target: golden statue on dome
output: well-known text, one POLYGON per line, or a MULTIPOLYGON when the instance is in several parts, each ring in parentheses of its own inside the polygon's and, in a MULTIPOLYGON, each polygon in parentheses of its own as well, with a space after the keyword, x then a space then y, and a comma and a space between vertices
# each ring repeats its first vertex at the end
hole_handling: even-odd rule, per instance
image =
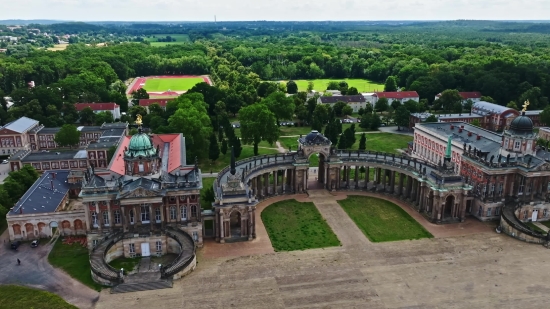
POLYGON ((139 126, 143 125, 142 124, 142 117, 139 113, 138 115, 137 113, 135 123, 136 124, 139 126))
POLYGON ((526 100, 522 106, 523 107, 522 112, 525 112, 526 111, 529 104, 530 104, 529 100, 526 100))

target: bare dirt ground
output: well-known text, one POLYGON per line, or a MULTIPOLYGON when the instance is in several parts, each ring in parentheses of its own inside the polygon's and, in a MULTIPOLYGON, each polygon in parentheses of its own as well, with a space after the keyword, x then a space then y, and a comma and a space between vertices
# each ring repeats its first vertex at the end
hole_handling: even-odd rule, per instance
MULTIPOLYGON (((344 241, 341 247, 274 253, 266 236, 261 220, 257 220, 258 239, 251 242, 224 245, 207 243, 203 249, 199 250, 197 269, 188 276, 173 283, 175 288, 122 294, 109 294, 108 290, 102 291, 95 308, 323 308, 491 308, 546 307, 550 288, 547 284, 547 275, 550 271, 550 251, 541 246, 528 244, 494 232, 490 224, 467 221, 459 227, 437 228, 436 224, 429 229, 436 238, 418 240, 381 243, 373 243, 362 241, 344 241)), ((289 197, 278 197, 266 201, 258 206, 257 219, 261 210, 271 203, 289 197)), ((340 224, 334 229, 339 237, 345 237, 344 225, 340 224)), ((427 228, 432 225, 420 216, 416 219, 427 228)), ((302 201, 311 201, 303 195, 296 198, 302 201)), ((340 193, 332 198, 342 198, 340 193)), ((351 225, 350 230, 358 229, 351 225)))

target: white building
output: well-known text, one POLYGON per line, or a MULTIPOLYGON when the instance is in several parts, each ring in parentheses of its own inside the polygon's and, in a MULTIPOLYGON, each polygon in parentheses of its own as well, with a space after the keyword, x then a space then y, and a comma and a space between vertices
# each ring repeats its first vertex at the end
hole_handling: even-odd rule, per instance
POLYGON ((106 112, 109 111, 113 115, 113 119, 119 119, 121 116, 120 110, 120 106, 118 104, 114 103, 78 103, 74 105, 76 109, 79 112, 86 108, 87 107, 91 108, 94 113, 106 112))
POLYGON ((417 92, 415 91, 399 91, 397 92, 375 92, 373 95, 374 100, 374 104, 381 98, 386 98, 388 101, 388 106, 389 104, 390 106, 393 101, 398 101, 401 103, 403 103, 410 100, 415 100, 413 101, 419 102, 419 96, 417 92))
POLYGON ((349 96, 323 96, 318 98, 317 103, 320 104, 329 104, 331 107, 338 102, 343 102, 353 108, 353 112, 358 112, 362 108, 366 108, 367 104, 365 98, 361 95, 351 95, 349 96))

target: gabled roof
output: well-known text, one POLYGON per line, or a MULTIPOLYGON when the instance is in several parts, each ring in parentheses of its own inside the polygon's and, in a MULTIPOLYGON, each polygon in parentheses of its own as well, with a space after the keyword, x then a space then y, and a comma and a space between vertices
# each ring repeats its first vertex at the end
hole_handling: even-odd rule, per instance
POLYGON ((399 92, 375 92, 374 96, 377 96, 378 98, 399 99, 414 98, 418 98, 419 96, 417 92, 415 91, 401 91, 399 92))
POLYGON ((120 107, 115 103, 76 103, 74 105, 77 111, 81 111, 87 107, 89 107, 94 111, 108 111, 115 110, 116 107, 120 107))
MULTIPOLYGON (((480 99, 482 95, 481 94, 480 92, 459 92, 459 94, 464 100, 471 99, 480 99)), ((439 98, 442 94, 440 93, 435 96, 439 98)))
POLYGON ((160 105, 162 107, 166 107, 167 103, 170 101, 174 100, 176 98, 163 98, 161 99, 140 99, 139 101, 139 105, 142 106, 149 106, 152 104, 156 103, 160 105))
POLYGON ((322 103, 330 103, 343 102, 347 103, 358 102, 365 102, 365 98, 361 95, 353 95, 349 96, 324 96, 320 97, 320 99, 322 103))
POLYGON ((23 133, 27 131, 35 126, 39 124, 40 123, 36 120, 26 117, 22 117, 18 119, 11 122, 7 124, 3 127, 0 129, 5 129, 19 133, 23 133))

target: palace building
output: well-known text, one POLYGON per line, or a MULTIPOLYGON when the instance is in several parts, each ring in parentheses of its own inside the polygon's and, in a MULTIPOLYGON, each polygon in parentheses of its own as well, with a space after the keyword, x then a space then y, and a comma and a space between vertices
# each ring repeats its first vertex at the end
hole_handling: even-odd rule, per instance
POLYGON ((545 149, 536 145, 538 135, 534 130, 534 124, 530 117, 525 115, 526 103, 522 114, 510 122, 510 126, 501 134, 460 122, 440 123, 424 123, 416 125, 412 156, 438 164, 447 148, 444 141, 448 138, 452 138, 451 152, 453 160, 456 164, 457 170, 467 183, 472 186, 472 193, 475 198, 474 204, 466 211, 481 220, 493 220, 500 219, 502 209, 507 199, 513 199, 529 205, 529 211, 521 212, 518 219, 523 220, 550 220, 550 205, 547 201, 548 189, 550 185, 550 153, 545 149))

